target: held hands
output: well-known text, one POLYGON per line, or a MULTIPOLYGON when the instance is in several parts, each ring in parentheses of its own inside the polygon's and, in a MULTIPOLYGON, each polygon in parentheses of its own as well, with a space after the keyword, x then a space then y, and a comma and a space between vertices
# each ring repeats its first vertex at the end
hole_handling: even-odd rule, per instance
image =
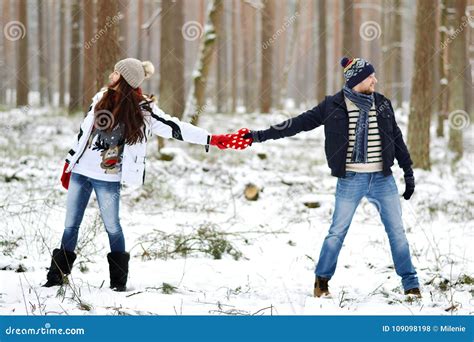
POLYGON ((230 148, 238 150, 242 150, 246 148, 252 144, 253 140, 250 134, 249 138, 250 130, 246 128, 242 128, 236 133, 230 134, 216 135, 212 135, 210 142, 210 144, 219 148, 220 149, 225 149, 230 148))

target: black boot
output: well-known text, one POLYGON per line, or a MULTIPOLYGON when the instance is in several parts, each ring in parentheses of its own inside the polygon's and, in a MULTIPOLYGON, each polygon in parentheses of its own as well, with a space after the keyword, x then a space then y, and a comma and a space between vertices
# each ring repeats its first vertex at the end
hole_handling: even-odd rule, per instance
POLYGON ((109 263, 110 279, 110 288, 116 291, 121 292, 126 291, 126 286, 128 275, 128 265, 130 257, 129 253, 125 252, 112 252, 107 255, 107 258, 109 263))
POLYGON ((47 277, 47 282, 42 286, 47 287, 62 285, 63 283, 64 276, 70 274, 74 262, 76 258, 76 254, 73 252, 66 251, 63 249, 54 249, 53 251, 51 263, 47 277))

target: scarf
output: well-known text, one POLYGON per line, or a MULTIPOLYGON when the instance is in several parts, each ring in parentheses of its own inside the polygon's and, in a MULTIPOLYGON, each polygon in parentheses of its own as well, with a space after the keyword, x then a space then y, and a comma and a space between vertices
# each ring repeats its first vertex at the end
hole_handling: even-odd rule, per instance
POLYGON ((368 132, 369 126, 369 112, 372 107, 374 100, 373 94, 368 95, 354 91, 346 86, 344 86, 343 89, 344 96, 356 105, 360 112, 356 125, 355 134, 355 141, 351 159, 352 162, 361 163, 367 163, 368 132))

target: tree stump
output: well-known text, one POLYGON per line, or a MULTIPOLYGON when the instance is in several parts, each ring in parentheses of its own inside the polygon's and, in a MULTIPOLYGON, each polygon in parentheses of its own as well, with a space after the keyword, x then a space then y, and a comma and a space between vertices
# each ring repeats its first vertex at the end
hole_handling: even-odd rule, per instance
POLYGON ((320 202, 314 201, 307 201, 303 203, 306 207, 311 208, 319 208, 321 206, 320 202))
POLYGON ((254 201, 258 200, 260 190, 256 185, 249 183, 251 184, 247 184, 245 189, 244 192, 245 198, 250 201, 254 201))

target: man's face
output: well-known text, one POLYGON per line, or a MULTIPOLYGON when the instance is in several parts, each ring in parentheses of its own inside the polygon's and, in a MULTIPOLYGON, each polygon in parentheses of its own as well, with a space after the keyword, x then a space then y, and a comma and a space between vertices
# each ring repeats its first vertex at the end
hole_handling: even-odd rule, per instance
POLYGON ((375 76, 375 72, 354 87, 353 90, 364 94, 372 94, 375 90, 375 85, 377 82, 377 80, 375 76))

